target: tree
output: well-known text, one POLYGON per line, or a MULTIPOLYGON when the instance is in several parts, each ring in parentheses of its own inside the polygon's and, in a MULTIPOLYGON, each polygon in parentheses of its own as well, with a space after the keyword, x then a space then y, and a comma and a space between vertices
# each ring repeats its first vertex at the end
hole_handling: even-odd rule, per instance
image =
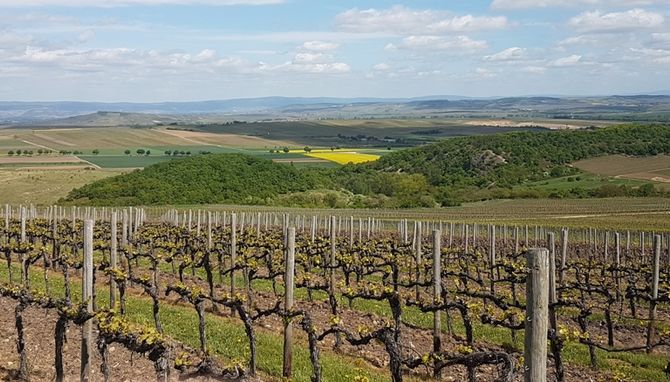
POLYGON ((22 150, 18 149, 16 152, 16 155, 21 155, 22 154, 22 150))
POLYGON ((304 146, 304 151, 307 153, 309 153, 313 150, 308 146, 306 146, 305 148, 304 146))
POLYGON ((8 153, 9 156, 13 156, 14 155, 14 151, 10 150, 8 153))
POLYGON ((136 152, 138 155, 143 155, 145 152, 145 150, 143 149, 137 149, 136 152))
POLYGON ((289 153, 289 151, 290 151, 288 147, 284 147, 283 150, 284 153, 289 153))
POLYGON ((186 155, 189 156, 191 155, 191 151, 186 151, 186 155))
POLYGON ((41 148, 37 150, 38 155, 42 155, 43 154, 43 150, 41 148))
POLYGON ((97 155, 101 152, 97 149, 93 149, 95 150, 92 150, 92 154, 97 155))
POLYGON ((165 150, 164 153, 166 156, 170 156, 172 153, 172 151, 170 150, 165 150))
POLYGON ((150 149, 149 151, 148 149, 145 153, 145 155, 149 156, 151 153, 150 149))
POLYGON ((184 151, 180 151, 180 155, 183 155, 181 156, 186 155, 186 152, 184 151))
POLYGON ((123 152, 127 155, 130 155, 131 154, 131 150, 127 149, 123 152))

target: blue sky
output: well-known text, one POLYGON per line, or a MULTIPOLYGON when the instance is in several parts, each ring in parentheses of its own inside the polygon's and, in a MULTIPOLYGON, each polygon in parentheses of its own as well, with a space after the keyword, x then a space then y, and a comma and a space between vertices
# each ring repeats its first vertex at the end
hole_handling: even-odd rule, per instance
POLYGON ((266 96, 408 97, 430 95, 499 96, 532 95, 587 95, 639 93, 670 90, 670 0, 493 0, 413 1, 215 0, 0 0, 0 100, 61 100, 146 102, 198 100, 266 96))

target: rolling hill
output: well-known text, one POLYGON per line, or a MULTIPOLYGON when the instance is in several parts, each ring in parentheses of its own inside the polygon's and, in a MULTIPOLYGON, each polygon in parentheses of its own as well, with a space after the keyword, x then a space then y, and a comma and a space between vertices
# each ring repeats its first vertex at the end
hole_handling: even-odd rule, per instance
POLYGON ((376 162, 358 165, 349 165, 334 169, 300 169, 238 154, 211 154, 149 166, 144 170, 102 180, 72 191, 65 200, 70 203, 103 205, 225 203, 363 207, 431 207, 437 205, 452 205, 467 201, 498 198, 620 196, 630 195, 647 196, 657 193, 653 187, 612 186, 606 183, 591 184, 592 189, 564 188, 559 191, 550 188, 532 189, 533 183, 575 175, 581 172, 571 164, 579 160, 613 154, 647 156, 670 153, 670 125, 625 125, 592 130, 510 133, 493 135, 450 138, 436 143, 390 153, 376 162))

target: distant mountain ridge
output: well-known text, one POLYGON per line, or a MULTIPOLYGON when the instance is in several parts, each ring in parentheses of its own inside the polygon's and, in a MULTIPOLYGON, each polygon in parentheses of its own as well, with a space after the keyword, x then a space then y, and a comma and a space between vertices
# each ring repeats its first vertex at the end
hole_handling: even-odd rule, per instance
POLYGON ((446 95, 409 98, 392 98, 272 97, 185 102, 136 103, 66 102, 0 102, 0 124, 26 124, 94 114, 101 112, 152 115, 138 120, 167 122, 174 121, 182 122, 197 121, 196 116, 254 116, 257 120, 264 119, 354 118, 399 117, 434 117, 446 113, 470 112, 515 113, 545 113, 548 118, 565 115, 569 118, 586 114, 633 113, 664 113, 663 118, 670 116, 670 96, 661 94, 592 97, 550 97, 546 96, 487 98, 472 98, 446 95))

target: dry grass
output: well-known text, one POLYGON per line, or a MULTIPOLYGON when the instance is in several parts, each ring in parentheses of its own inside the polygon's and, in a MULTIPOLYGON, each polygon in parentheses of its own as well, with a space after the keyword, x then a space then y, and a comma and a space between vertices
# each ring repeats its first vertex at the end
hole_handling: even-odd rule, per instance
POLYGON ((27 164, 50 163, 87 163, 80 161, 82 160, 75 156, 47 156, 44 155, 40 156, 0 156, 0 164, 27 164))
POLYGON ((657 182, 661 188, 670 189, 670 156, 666 155, 661 155, 649 157, 631 157, 620 155, 610 155, 576 162, 574 165, 578 168, 585 171, 601 175, 605 175, 620 178, 641 180, 657 182))
POLYGON ((119 127, 113 128, 91 128, 69 129, 31 130, 2 131, 0 134, 13 136, 17 139, 37 147, 48 148, 56 151, 61 150, 112 149, 144 146, 148 147, 155 146, 191 146, 192 142, 176 137, 168 135, 152 129, 139 129, 119 127))
POLYGON ((270 140, 255 136, 251 136, 230 134, 222 134, 181 130, 173 130, 162 129, 156 130, 164 134, 182 139, 190 145, 208 145, 220 147, 255 148, 264 148, 280 146, 289 146, 296 144, 291 142, 270 140))
POLYGON ((31 203, 45 205, 52 204, 75 188, 100 179, 120 174, 122 172, 76 169, 56 170, 52 168, 31 170, 0 170, 0 195, 2 195, 2 203, 31 203))

